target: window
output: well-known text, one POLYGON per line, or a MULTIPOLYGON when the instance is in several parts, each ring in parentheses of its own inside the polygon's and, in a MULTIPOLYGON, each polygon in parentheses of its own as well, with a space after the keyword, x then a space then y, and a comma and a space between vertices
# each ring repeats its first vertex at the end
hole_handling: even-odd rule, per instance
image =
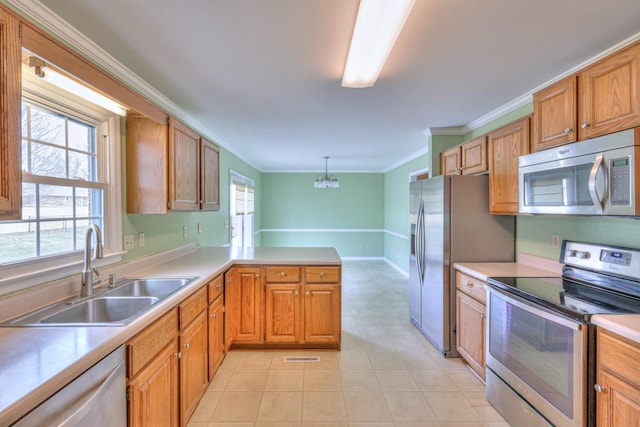
POLYGON ((67 264, 80 261, 85 243, 86 230, 90 224, 96 224, 102 229, 106 255, 121 250, 121 234, 120 167, 119 116, 83 98, 60 88, 36 76, 32 68, 23 64, 22 74, 23 93, 21 117, 22 191, 22 216, 21 220, 0 222, 0 263, 5 277, 17 276, 46 268, 67 264))
POLYGON ((231 247, 249 247, 253 246, 253 230, 255 190, 253 186, 253 180, 234 171, 230 172, 230 205, 231 227, 231 247))

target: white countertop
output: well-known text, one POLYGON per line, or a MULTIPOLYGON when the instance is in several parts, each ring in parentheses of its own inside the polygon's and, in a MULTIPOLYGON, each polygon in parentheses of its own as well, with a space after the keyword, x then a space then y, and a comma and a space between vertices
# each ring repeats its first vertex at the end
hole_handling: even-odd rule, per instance
POLYGON ((485 282, 488 277, 557 277, 561 276, 561 272, 555 271, 526 264, 514 262, 498 262, 494 263, 488 262, 480 263, 457 263, 453 266, 461 272, 474 277, 485 282))
POLYGON ((135 275, 160 277, 165 276, 200 276, 198 279, 156 304, 153 308, 125 326, 101 327, 0 327, 0 426, 9 425, 133 336, 215 276, 222 273, 235 264, 254 265, 275 264, 330 265, 341 264, 341 260, 334 248, 217 248, 200 248, 156 265, 134 271, 135 275))
POLYGON ((596 315, 592 316, 591 321, 593 323, 616 334, 636 342, 640 343, 640 315, 634 314, 610 315, 606 315, 596 315))

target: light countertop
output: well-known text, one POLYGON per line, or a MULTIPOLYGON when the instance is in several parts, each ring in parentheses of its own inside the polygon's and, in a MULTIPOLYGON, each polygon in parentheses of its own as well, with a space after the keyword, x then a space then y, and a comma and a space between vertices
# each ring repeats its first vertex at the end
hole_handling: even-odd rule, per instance
POLYGON ((98 327, 0 327, 0 426, 9 425, 114 350, 176 305, 215 276, 224 272, 233 265, 266 265, 271 264, 330 265, 341 264, 341 260, 334 248, 205 248, 194 250, 155 264, 130 271, 132 276, 200 276, 196 280, 158 303, 126 326, 98 327))
POLYGON ((557 277, 561 276, 561 272, 556 271, 516 262, 508 262, 486 263, 457 263, 453 266, 461 272, 486 282, 488 277, 557 277))
POLYGON ((608 315, 596 315, 592 316, 591 321, 595 324, 616 334, 636 342, 640 343, 640 315, 636 314, 608 315))

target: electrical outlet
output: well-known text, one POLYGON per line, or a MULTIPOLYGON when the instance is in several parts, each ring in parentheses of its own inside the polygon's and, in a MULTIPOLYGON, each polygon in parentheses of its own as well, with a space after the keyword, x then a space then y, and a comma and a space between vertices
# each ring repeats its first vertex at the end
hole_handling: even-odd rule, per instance
POLYGON ((187 226, 183 226, 183 238, 186 238, 188 235, 188 228, 187 226))
POLYGON ((203 229, 202 225, 199 223, 198 222, 197 229, 197 233, 200 234, 202 233, 203 229))
POLYGON ((552 235, 551 244, 551 248, 554 249, 558 249, 560 246, 560 239, 559 235, 552 235))
POLYGON ((134 249, 134 236, 132 235, 125 235, 124 238, 124 248, 125 250, 129 250, 134 249))
POLYGON ((138 246, 140 247, 144 247, 145 243, 145 237, 144 232, 140 232, 138 235, 138 246))

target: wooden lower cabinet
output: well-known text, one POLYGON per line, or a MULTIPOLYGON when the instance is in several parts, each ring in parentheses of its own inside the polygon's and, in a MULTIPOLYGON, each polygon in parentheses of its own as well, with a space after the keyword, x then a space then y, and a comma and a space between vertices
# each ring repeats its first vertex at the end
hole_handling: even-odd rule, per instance
POLYGON ((263 296, 262 267, 234 267, 225 274, 225 303, 227 307, 225 329, 225 338, 227 349, 233 342, 249 344, 262 344, 264 335, 262 327, 263 323, 263 296))
POLYGON ((485 379, 486 364, 485 355, 485 336, 486 298, 482 281, 456 271, 456 342, 458 351, 467 364, 480 378, 485 379))
POLYGON ((340 344, 341 328, 341 290, 339 285, 321 284, 307 284, 305 288, 304 311, 304 338, 306 343, 340 344))
POLYGON ((224 334, 224 311, 223 296, 219 296, 209 305, 208 312, 208 346, 209 350, 208 359, 208 377, 210 382, 212 380, 218 368, 221 364, 224 358, 225 353, 224 334))
POLYGON ((186 425, 196 408, 208 385, 208 329, 206 305, 206 289, 203 288, 180 305, 180 309, 191 310, 196 303, 201 308, 190 323, 181 327, 180 338, 180 397, 181 419, 182 425, 186 425))
POLYGON ((128 427, 154 427, 159 426, 176 427, 180 425, 178 406, 179 396, 178 341, 174 340, 169 344, 128 384, 128 427))
POLYGON ((638 426, 640 418, 640 373, 637 367, 640 356, 640 344, 612 335, 599 328, 597 335, 597 354, 596 387, 598 391, 596 395, 596 426, 601 427, 625 427, 638 426))
POLYGON ((267 284, 265 287, 265 342, 270 343, 299 343, 303 341, 302 330, 302 308, 301 284, 267 284))

